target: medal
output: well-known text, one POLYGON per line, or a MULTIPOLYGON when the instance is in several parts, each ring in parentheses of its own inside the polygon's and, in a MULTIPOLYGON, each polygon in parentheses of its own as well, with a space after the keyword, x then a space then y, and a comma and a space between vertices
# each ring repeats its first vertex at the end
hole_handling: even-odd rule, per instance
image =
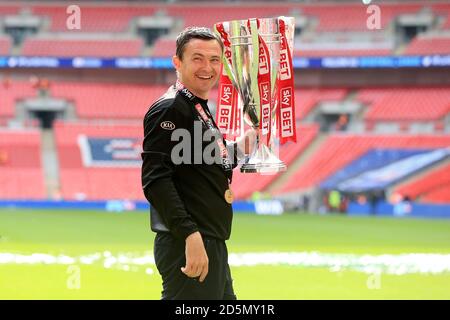
POLYGON ((227 203, 232 204, 232 203, 234 199, 234 195, 231 189, 227 189, 225 192, 224 196, 225 200, 227 203))

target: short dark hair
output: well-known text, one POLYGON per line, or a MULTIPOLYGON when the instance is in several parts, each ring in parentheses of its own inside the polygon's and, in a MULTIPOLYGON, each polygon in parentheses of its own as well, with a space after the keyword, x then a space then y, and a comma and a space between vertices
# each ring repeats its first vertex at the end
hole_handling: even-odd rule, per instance
POLYGON ((176 40, 176 55, 181 61, 183 55, 185 46, 189 41, 193 39, 210 40, 216 40, 220 44, 222 52, 224 48, 222 42, 209 28, 203 27, 188 27, 181 32, 178 36, 176 40))

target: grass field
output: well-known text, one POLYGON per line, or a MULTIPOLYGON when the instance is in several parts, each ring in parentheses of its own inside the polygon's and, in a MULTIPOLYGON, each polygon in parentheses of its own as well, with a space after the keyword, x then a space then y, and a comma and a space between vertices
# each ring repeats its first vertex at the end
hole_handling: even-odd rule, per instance
MULTIPOLYGON (((232 236, 228 243, 232 266, 235 290, 239 299, 450 299, 450 220, 430 220, 288 214, 281 216, 259 216, 239 213, 235 215, 232 236), (421 271, 408 271, 404 264, 397 267, 395 272, 370 268, 377 263, 373 257, 384 257, 388 266, 400 261, 403 255, 414 253, 427 254, 422 256, 407 256, 407 265, 429 262, 434 268, 444 266, 433 273, 421 271), (303 254, 297 262, 290 263, 285 260, 270 260, 252 265, 253 258, 247 253, 254 253, 253 257, 266 253, 278 253, 303 254), (367 270, 360 270, 351 263, 337 267, 336 261, 347 261, 349 255, 368 266, 367 270)), ((159 299, 161 290, 160 277, 152 261, 152 244, 154 235, 149 229, 148 214, 144 212, 116 213, 84 211, 0 210, 0 299, 159 299)))

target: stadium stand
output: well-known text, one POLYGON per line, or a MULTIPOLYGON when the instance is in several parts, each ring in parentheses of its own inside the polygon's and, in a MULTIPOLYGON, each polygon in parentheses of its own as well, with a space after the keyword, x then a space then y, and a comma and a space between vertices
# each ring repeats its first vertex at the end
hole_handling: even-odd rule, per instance
POLYGON ((367 49, 340 49, 316 50, 298 49, 294 51, 295 56, 311 57, 315 57, 338 56, 382 56, 391 54, 391 49, 373 49, 369 48, 367 49))
POLYGON ((344 99, 348 91, 347 89, 339 88, 330 89, 326 88, 320 88, 316 89, 296 89, 295 96, 300 98, 295 100, 296 106, 295 105, 296 119, 302 119, 308 115, 318 104, 319 102, 326 101, 338 101, 344 99))
POLYGON ((450 203, 450 191, 449 193, 450 188, 450 184, 446 184, 441 186, 440 187, 433 190, 426 194, 422 199, 424 202, 437 203, 446 204, 450 203))
POLYGON ((197 7, 197 10, 192 10, 192 7, 184 5, 179 5, 167 6, 166 13, 170 16, 177 17, 183 21, 183 27, 203 25, 212 27, 217 22, 217 13, 220 12, 220 20, 225 21, 240 19, 247 19, 250 17, 269 17, 283 15, 288 15, 292 7, 290 4, 284 3, 279 4, 268 4, 263 6, 256 4, 223 5, 201 5, 197 7))
POLYGON ((31 83, 27 81, 16 81, 18 80, 11 81, 7 80, 0 84, 0 119, 4 119, 13 118, 15 115, 15 106, 17 102, 21 99, 28 98, 36 96, 36 91, 33 87, 31 83))
MULTIPOLYGON (((74 55, 123 56, 135 56, 148 55, 137 40, 127 40, 106 42, 105 46, 93 44, 85 40, 66 39, 64 34, 73 36, 74 32, 87 34, 92 33, 119 34, 124 36, 136 30, 135 22, 137 18, 150 18, 157 15, 175 18, 172 33, 168 39, 172 39, 177 30, 187 26, 200 25, 211 26, 217 22, 218 11, 222 21, 252 17, 270 17, 284 15, 292 15, 306 19, 306 23, 302 24, 301 31, 297 36, 295 55, 300 56, 359 56, 390 55, 395 53, 393 32, 391 26, 401 14, 418 14, 428 8, 434 16, 446 19, 440 29, 448 29, 450 8, 445 4, 439 3, 427 5, 416 3, 407 3, 401 4, 383 3, 378 5, 382 12, 380 30, 386 32, 374 32, 369 36, 367 32, 367 11, 363 10, 360 3, 331 4, 302 4, 283 2, 278 4, 270 3, 262 5, 258 3, 235 4, 231 3, 187 4, 182 3, 133 5, 113 4, 109 5, 99 4, 84 4, 81 30, 67 30, 67 6, 56 3, 51 5, 29 4, 30 14, 49 21, 49 27, 42 27, 42 32, 57 32, 62 39, 40 40, 38 34, 36 39, 29 36, 21 55, 53 55, 68 56, 70 50, 74 55), (309 46, 310 40, 322 46, 327 45, 326 50, 309 46), (121 44, 131 46, 128 51, 123 52, 119 49, 121 44), (53 47, 48 52, 41 46, 53 47), (332 37, 325 41, 321 36, 332 37), (112 50, 102 49, 106 46, 112 50), (364 39, 359 38, 364 34, 364 39)), ((412 41, 411 45, 406 49, 406 54, 431 53, 448 53, 448 39, 438 37, 431 45, 421 36, 412 41)), ((159 37, 152 51, 154 56, 172 55, 173 41, 159 37)), ((18 14, 23 8, 19 6, 4 6, 0 14, 18 14)))
POLYGON ((450 5, 447 3, 432 3, 431 6, 434 13, 443 19, 443 22, 439 29, 449 29, 450 27, 450 5))
POLYGON ((364 89, 358 94, 361 100, 366 102, 371 100, 372 102, 365 117, 366 120, 434 120, 444 117, 450 110, 450 89, 446 88, 413 88, 395 89, 386 89, 382 90, 378 89, 364 89))
MULTIPOLYGON (((352 31, 365 30, 367 26, 367 12, 361 8, 359 3, 351 4, 348 3, 344 4, 316 5, 306 6, 302 7, 302 13, 308 16, 316 17, 319 22, 316 31, 352 31)), ((405 13, 414 13, 419 11, 423 6, 419 4, 394 4, 385 3, 380 5, 380 9, 383 13, 381 16, 381 28, 386 29, 387 27, 397 15, 405 13)))
POLYGON ((0 7, 0 16, 4 16, 13 14, 17 14, 19 12, 20 8, 20 6, 16 5, 6 4, 2 4, 0 7))
POLYGON ((408 46, 403 54, 410 55, 419 55, 440 54, 450 54, 450 37, 416 37, 408 46))
POLYGON ((85 40, 63 39, 54 40, 52 39, 27 39, 24 43, 22 51, 22 55, 27 56, 46 56, 69 57, 77 56, 84 57, 128 57, 139 56, 143 48, 143 39, 117 40, 85 40))
MULTIPOLYGON (((434 199, 439 200, 441 194, 444 193, 441 189, 445 189, 447 191, 447 195, 449 194, 450 186, 450 164, 437 168, 424 176, 418 178, 395 189, 395 192, 399 193, 403 195, 408 196, 412 199, 415 199, 419 197, 424 197, 424 199, 432 200, 434 199)), ((446 198, 448 201, 448 196, 446 198)))
POLYGON ((418 135, 414 136, 388 135, 363 135, 341 134, 331 134, 320 147, 297 172, 292 175, 286 183, 278 188, 275 193, 279 194, 285 192, 290 192, 304 190, 311 188, 323 181, 333 173, 339 170, 358 157, 369 150, 376 147, 391 148, 432 148, 445 147, 450 145, 450 137, 443 135, 418 135))
MULTIPOLYGON (((132 19, 139 16, 153 15, 155 11, 155 8, 151 6, 118 6, 92 5, 88 4, 83 6, 82 15, 82 24, 81 29, 75 31, 86 32, 125 32, 130 25, 132 19)), ((67 19, 66 6, 54 5, 47 6, 45 5, 34 5, 32 8, 32 13, 39 16, 48 17, 51 23, 50 31, 67 31, 67 27, 66 23, 67 19)))
POLYGON ((52 85, 51 90, 51 95, 58 98, 67 99, 75 104, 77 115, 82 119, 136 119, 141 120, 147 111, 148 107, 167 90, 168 86, 131 85, 125 84, 87 83, 65 82, 57 82, 52 85))
POLYGON ((8 130, 0 129, 0 150, 1 154, 0 175, 0 199, 7 199, 21 200, 32 199, 42 199, 46 197, 43 173, 41 165, 41 147, 40 132, 36 130, 8 130))
POLYGON ((157 57, 164 57, 171 56, 174 54, 176 46, 175 41, 176 40, 171 38, 167 39, 163 38, 159 38, 155 43, 153 47, 152 56, 157 57))
POLYGON ((11 50, 11 41, 10 37, 1 36, 0 34, 0 55, 9 55, 11 50))

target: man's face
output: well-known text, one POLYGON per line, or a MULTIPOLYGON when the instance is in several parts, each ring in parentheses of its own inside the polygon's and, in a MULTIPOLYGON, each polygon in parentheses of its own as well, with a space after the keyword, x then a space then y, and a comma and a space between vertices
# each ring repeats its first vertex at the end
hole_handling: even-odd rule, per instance
POLYGON ((184 49, 182 60, 181 60, 176 56, 173 57, 173 63, 177 71, 178 71, 179 79, 190 91, 200 98, 207 99, 209 98, 209 92, 216 83, 220 75, 221 57, 222 53, 220 44, 215 40, 211 40, 191 39, 186 45, 184 49))

